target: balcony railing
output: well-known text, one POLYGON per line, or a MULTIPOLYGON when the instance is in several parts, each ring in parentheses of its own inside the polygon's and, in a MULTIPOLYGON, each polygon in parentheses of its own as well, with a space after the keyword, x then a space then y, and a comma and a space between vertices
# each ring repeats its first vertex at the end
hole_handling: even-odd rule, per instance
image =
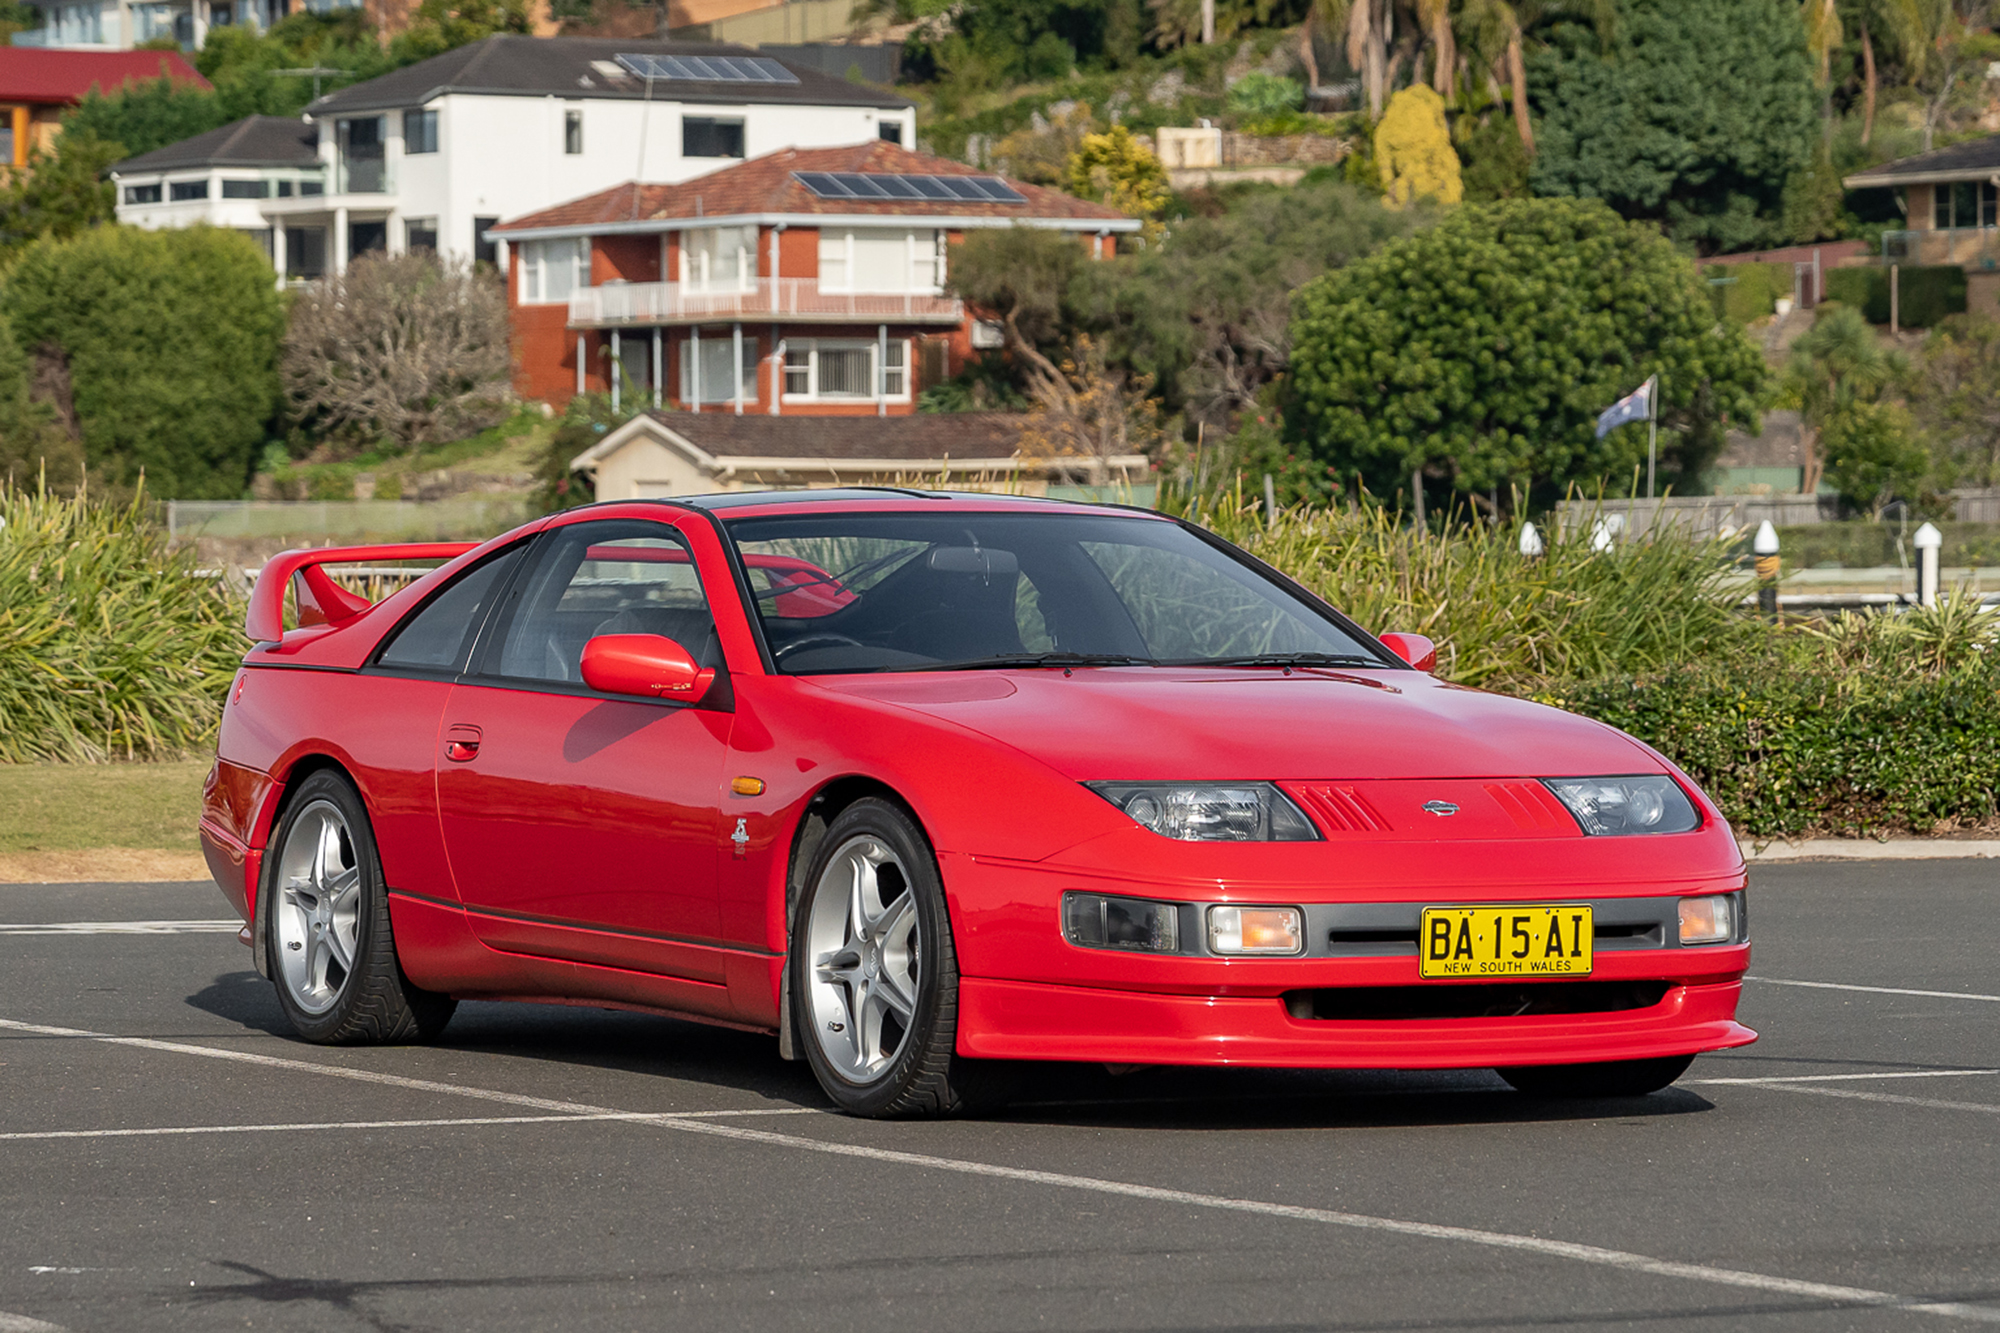
POLYGON ((714 320, 772 320, 823 322, 881 322, 960 323, 964 317, 963 301, 947 296, 918 293, 850 293, 823 290, 817 279, 761 279, 741 290, 699 290, 680 283, 609 283, 576 291, 570 298, 569 321, 574 328, 696 323, 714 320))
POLYGON ((2000 264, 2000 227, 1966 227, 1919 230, 1885 231, 1882 235, 1882 254, 1884 261, 1912 265, 1956 265, 1989 269, 2000 264))

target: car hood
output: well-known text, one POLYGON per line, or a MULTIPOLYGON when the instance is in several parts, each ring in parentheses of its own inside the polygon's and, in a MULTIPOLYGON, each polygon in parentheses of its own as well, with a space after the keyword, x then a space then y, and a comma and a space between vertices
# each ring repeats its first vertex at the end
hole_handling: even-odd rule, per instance
POLYGON ((1414 671, 1132 668, 1085 668, 821 677, 824 688, 949 720, 1019 749, 1075 780, 1348 779, 1539 777, 1662 771, 1657 760, 1620 732, 1597 722, 1542 705, 1453 685, 1414 671))

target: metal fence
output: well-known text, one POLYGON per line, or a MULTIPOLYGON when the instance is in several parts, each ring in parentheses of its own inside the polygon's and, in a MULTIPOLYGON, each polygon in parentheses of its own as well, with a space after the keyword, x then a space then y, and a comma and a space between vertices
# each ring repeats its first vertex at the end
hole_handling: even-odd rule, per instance
POLYGON ((172 541, 204 537, 227 539, 279 539, 298 544, 311 544, 334 540, 453 540, 490 537, 529 518, 527 502, 517 496, 465 496, 433 501, 165 501, 161 518, 172 541))
MULTIPOLYGON (((1616 515, 1624 517, 1623 531, 1633 536, 1643 535, 1657 526, 1670 526, 1697 538, 1713 537, 1727 530, 1744 530, 1767 520, 1777 527, 1809 526, 1836 520, 1839 515, 1832 497, 1778 494, 1640 499, 1613 499, 1565 502, 1558 506, 1559 522, 1566 527, 1616 515)), ((1952 491, 1953 521, 2000 523, 2000 489, 1952 491)))

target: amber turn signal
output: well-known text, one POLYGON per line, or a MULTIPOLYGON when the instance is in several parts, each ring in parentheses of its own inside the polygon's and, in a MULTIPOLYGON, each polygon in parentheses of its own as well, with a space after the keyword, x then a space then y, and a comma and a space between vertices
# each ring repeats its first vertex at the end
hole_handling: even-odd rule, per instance
POLYGON ((737 776, 732 779, 730 785, 733 793, 740 796, 755 796, 763 794, 767 787, 763 779, 751 776, 737 776))
POLYGON ((1722 943, 1730 941, 1735 935, 1734 895, 1710 896, 1682 898, 1679 903, 1679 940, 1683 945, 1722 943))
POLYGON ((1302 951, 1302 923, 1300 909, 1289 907, 1245 907, 1220 906, 1209 909, 1209 940, 1211 951, 1218 954, 1266 955, 1296 954, 1302 951))

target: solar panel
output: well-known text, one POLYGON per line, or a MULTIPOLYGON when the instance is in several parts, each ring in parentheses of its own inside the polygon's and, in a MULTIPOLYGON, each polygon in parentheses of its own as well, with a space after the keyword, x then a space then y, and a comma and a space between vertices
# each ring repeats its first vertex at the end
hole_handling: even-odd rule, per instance
POLYGON ((638 77, 654 80, 742 83, 797 84, 798 77, 777 61, 766 57, 673 55, 642 53, 622 53, 615 56, 617 63, 638 77))
POLYGON ((1027 198, 995 176, 945 176, 909 173, 798 172, 795 178, 818 197, 832 199, 954 201, 1009 204, 1026 204, 1027 198))

